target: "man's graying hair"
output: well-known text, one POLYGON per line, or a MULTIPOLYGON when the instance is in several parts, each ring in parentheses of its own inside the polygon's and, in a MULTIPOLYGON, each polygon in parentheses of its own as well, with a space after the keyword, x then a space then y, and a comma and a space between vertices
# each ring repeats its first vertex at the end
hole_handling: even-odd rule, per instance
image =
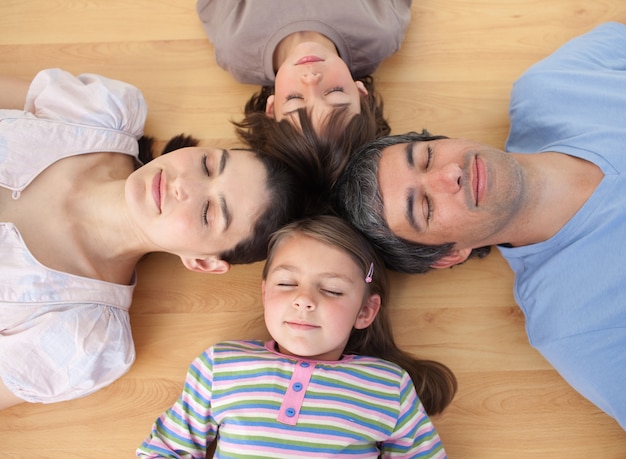
MULTIPOLYGON (((384 149, 397 144, 447 139, 445 136, 434 136, 424 129, 422 133, 410 132, 405 134, 382 137, 367 143, 354 152, 334 188, 332 199, 336 211, 364 233, 381 252, 387 266, 393 270, 406 273, 423 273, 431 269, 431 265, 445 256, 453 249, 454 242, 438 245, 426 245, 412 242, 396 236, 391 232, 384 218, 384 207, 378 184, 378 164, 384 149)), ((491 247, 481 247, 473 250, 470 256, 485 257, 489 252, 491 247)))

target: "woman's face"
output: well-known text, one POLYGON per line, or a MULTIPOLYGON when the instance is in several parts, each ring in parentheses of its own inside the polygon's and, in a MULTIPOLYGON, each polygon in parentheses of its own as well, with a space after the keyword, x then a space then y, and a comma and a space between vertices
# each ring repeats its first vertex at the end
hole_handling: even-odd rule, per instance
POLYGON ((202 259, 218 259, 219 254, 230 249, 251 236, 254 224, 269 204, 269 194, 266 186, 267 174, 264 165, 250 151, 195 147, 181 149, 158 157, 137 170, 127 180, 125 190, 126 201, 133 221, 139 233, 151 251, 162 251, 179 255, 188 268, 203 271, 202 259))
POLYGON ((362 82, 353 80, 350 72, 346 64, 337 54, 318 43, 312 42, 305 42, 296 46, 277 71, 275 82, 275 94, 267 99, 266 113, 279 121, 287 117, 298 123, 297 110, 301 108, 307 108, 311 114, 316 130, 327 117, 331 111, 338 107, 348 107, 348 111, 354 114, 359 114, 361 110, 360 103, 360 97, 368 94, 362 82))

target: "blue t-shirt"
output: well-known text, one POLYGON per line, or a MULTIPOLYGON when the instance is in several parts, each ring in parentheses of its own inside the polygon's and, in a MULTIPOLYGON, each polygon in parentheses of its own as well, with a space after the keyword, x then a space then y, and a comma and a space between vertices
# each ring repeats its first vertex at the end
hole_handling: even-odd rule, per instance
POLYGON ((626 179, 622 174, 626 167, 626 25, 607 23, 569 42, 549 57, 531 67, 514 85, 510 108, 511 129, 506 145, 507 151, 519 153, 558 152, 586 159, 601 168, 604 178, 595 191, 569 222, 553 237, 543 242, 523 247, 500 249, 515 273, 515 298, 524 312, 529 340, 574 388, 613 417, 626 429, 626 272, 626 179))

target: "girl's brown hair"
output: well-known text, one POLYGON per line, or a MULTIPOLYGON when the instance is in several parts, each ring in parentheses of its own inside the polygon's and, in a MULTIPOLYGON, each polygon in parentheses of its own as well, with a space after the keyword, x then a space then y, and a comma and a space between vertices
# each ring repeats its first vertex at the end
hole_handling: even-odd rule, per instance
POLYGON ((377 294, 381 297, 381 307, 376 317, 370 326, 364 329, 353 329, 344 353, 377 357, 395 363, 407 371, 428 414, 434 415, 443 411, 453 399, 457 389, 456 378, 450 369, 444 365, 435 361, 418 359, 400 349, 394 341, 388 310, 386 306, 388 291, 388 281, 384 265, 378 253, 363 235, 342 219, 329 215, 321 215, 294 222, 275 232, 270 240, 267 259, 263 271, 263 279, 266 279, 276 249, 284 239, 296 233, 301 233, 327 245, 344 250, 362 270, 364 280, 373 262, 372 281, 367 284, 367 296, 377 294))

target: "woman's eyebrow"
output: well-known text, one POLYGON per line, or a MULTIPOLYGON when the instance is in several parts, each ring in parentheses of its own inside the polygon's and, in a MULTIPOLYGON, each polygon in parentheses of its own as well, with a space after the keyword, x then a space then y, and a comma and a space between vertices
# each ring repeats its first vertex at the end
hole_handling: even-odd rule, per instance
MULTIPOLYGON (((220 196, 220 208, 223 216, 224 222, 224 231, 228 230, 229 227, 232 221, 232 216, 228 208, 225 198, 222 193, 220 196)), ((222 174, 230 158, 230 154, 227 149, 222 149, 222 152, 218 169, 218 175, 222 174)))

